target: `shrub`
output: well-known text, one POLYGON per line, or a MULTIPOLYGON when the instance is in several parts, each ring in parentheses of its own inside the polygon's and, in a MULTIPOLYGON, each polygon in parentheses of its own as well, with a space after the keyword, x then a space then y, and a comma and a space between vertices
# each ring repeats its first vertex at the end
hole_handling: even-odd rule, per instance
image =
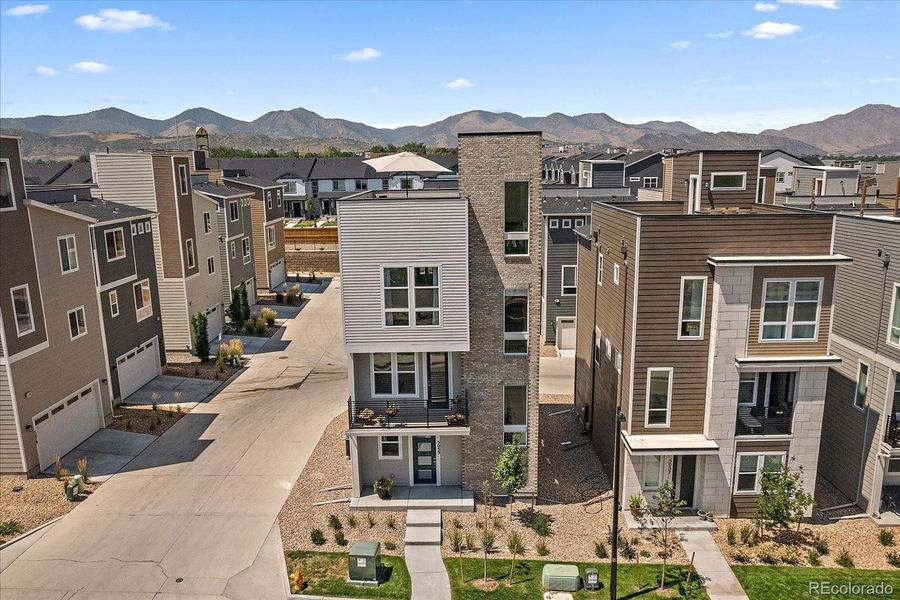
POLYGON ((894 534, 892 530, 884 529, 879 531, 878 535, 878 539, 882 546, 894 546, 894 534))
POLYGON ((76 464, 76 468, 79 475, 81 475, 85 484, 89 483, 88 461, 86 457, 82 457, 77 460, 76 464))
POLYGON ((195 347, 196 355, 203 363, 209 360, 210 347, 208 333, 208 317, 203 313, 197 313, 191 320, 191 327, 193 339, 195 347))
POLYGON ((552 519, 546 513, 536 512, 531 523, 531 527, 540 537, 545 537, 551 534, 550 524, 552 519))
POLYGON ((807 555, 807 560, 811 566, 820 566, 821 564, 820 554, 816 550, 810 549, 807 555))
POLYGON ((468 551, 474 551, 478 549, 474 533, 470 532, 465 532, 465 546, 468 551))
POLYGON ((345 518, 346 522, 349 527, 354 528, 357 526, 357 521, 356 517, 352 514, 348 514, 345 518))
POLYGON ((536 550, 539 556, 547 556, 550 552, 550 551, 544 539, 540 539, 536 545, 536 550))
POLYGON ((4 536, 2 537, 13 535, 22 532, 23 528, 20 522, 16 520, 7 520, 9 521, 0 522, 0 536, 4 536))
POLYGON ((886 553, 885 557, 888 563, 892 566, 896 568, 900 568, 900 552, 890 551, 886 553))
POLYGON ((318 545, 322 545, 325 543, 325 539, 324 535, 320 529, 313 529, 310 533, 311 540, 313 544, 318 545))
POLYGON ((337 530, 335 534, 335 542, 340 546, 345 546, 347 543, 343 530, 337 530))
POLYGON ((840 551, 840 552, 836 558, 835 561, 838 565, 844 568, 851 569, 855 567, 854 561, 848 550, 845 548, 840 551))
POLYGON ((371 512, 367 512, 366 515, 366 520, 369 528, 373 528, 376 522, 371 512))
POLYGON ((795 566, 801 564, 801 558, 799 552, 794 548, 786 548, 781 555, 781 561, 786 564, 795 566))
POLYGON ((495 550, 496 536, 492 529, 486 528, 481 531, 480 538, 481 549, 486 554, 495 550))
POLYGON ((746 545, 750 545, 751 536, 754 530, 750 525, 742 525, 739 531, 739 537, 742 544, 746 545))
POLYGON ((765 564, 770 565, 778 565, 778 557, 772 552, 768 549, 764 549, 759 552, 758 556, 759 560, 765 564))
POLYGON ((463 536, 460 530, 455 528, 450 532, 449 539, 449 546, 452 552, 457 553, 461 553, 464 547, 464 543, 463 536))
POLYGON ((726 538, 727 544, 733 546, 736 542, 736 536, 735 531, 733 526, 729 525, 726 530, 726 538))
POLYGON ((457 517, 453 517, 452 522, 453 527, 457 529, 462 528, 462 524, 461 520, 457 517))
POLYGON ((396 549, 396 544, 392 541, 385 541, 384 544, 385 549, 389 551, 392 551, 396 549))
POLYGON ((266 307, 261 309, 260 315, 265 321, 268 327, 275 327, 275 320, 277 315, 276 311, 270 308, 266 307))
POLYGON ((292 288, 288 290, 288 291, 285 298, 287 304, 292 305, 295 303, 296 299, 296 294, 293 288, 292 288))
POLYGON ((256 327, 255 323, 255 319, 249 318, 244 321, 243 328, 244 332, 249 335, 253 335, 256 327))
POLYGON ((258 335, 265 335, 267 328, 267 323, 264 317, 258 316, 256 319, 256 331, 258 335))
POLYGON ((620 550, 622 557, 629 561, 635 560, 637 553, 633 546, 629 541, 625 541, 620 550))
POLYGON ((395 516, 391 513, 390 513, 386 516, 385 521, 385 525, 390 529, 395 529, 396 527, 396 520, 395 516))
POLYGON ((503 518, 500 516, 494 516, 492 520, 492 524, 495 530, 496 529, 503 529, 503 518))
POLYGON ((328 525, 335 531, 343 529, 343 524, 338 516, 334 514, 330 514, 328 518, 328 525))
POLYGON ((821 555, 825 555, 829 554, 829 544, 827 540, 819 535, 815 535, 812 542, 812 547, 821 555))
POLYGON ((606 559, 609 557, 609 553, 606 544, 602 542, 595 542, 595 555, 600 559, 606 559))
POLYGON ((480 530, 484 527, 484 524, 482 520, 480 519, 476 519, 475 524, 476 528, 480 530))
POLYGON ((276 303, 281 304, 285 303, 284 302, 284 296, 283 292, 279 291, 277 291, 275 295, 276 295, 276 303))
POLYGON ((750 557, 746 551, 738 549, 732 552, 732 557, 736 562, 741 563, 746 563, 750 562, 750 557))

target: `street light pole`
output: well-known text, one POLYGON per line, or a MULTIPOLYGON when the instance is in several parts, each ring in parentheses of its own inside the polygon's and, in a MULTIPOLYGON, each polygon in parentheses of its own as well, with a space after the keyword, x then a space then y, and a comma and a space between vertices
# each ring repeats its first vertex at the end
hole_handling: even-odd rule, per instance
POLYGON ((622 424, 626 419, 619 406, 616 416, 616 433, 614 451, 613 476, 613 512, 611 546, 610 600, 616 600, 617 596, 617 557, 619 525, 620 495, 621 494, 619 469, 620 459, 620 440, 622 424))

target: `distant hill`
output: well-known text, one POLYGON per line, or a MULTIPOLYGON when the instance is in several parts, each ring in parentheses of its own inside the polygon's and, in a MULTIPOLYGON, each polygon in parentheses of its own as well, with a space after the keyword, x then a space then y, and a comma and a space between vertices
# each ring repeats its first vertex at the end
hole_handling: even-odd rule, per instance
MULTIPOLYGON (((0 129, 42 134, 44 138, 31 138, 32 158, 60 158, 73 157, 109 144, 118 148, 135 144, 158 143, 152 140, 192 135, 195 128, 202 125, 213 135, 212 144, 251 148, 295 149, 309 145, 320 146, 329 140, 345 149, 362 148, 376 144, 422 143, 429 146, 455 146, 457 133, 463 132, 541 130, 547 140, 653 148, 679 147, 697 149, 781 148, 791 153, 807 155, 828 153, 871 154, 874 148, 881 154, 900 153, 900 107, 873 104, 817 122, 754 134, 729 132, 707 133, 681 121, 668 122, 655 120, 639 124, 621 123, 604 112, 570 116, 559 112, 540 117, 525 117, 512 113, 475 110, 453 115, 431 124, 387 129, 338 118, 327 118, 303 108, 271 111, 252 121, 242 121, 202 107, 189 109, 169 119, 148 119, 117 108, 110 108, 74 115, 0 119, 0 129)), ((173 145, 169 141, 160 141, 159 145, 173 145)))

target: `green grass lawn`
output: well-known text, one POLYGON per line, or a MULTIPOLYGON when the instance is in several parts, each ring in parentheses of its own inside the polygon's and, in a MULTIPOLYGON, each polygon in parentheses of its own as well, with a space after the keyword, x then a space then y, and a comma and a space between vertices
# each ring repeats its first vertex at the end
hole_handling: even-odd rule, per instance
POLYGON ((411 580, 403 557, 381 555, 381 562, 390 568, 389 579, 377 587, 351 584, 347 583, 348 561, 346 553, 311 552, 305 551, 293 551, 285 553, 289 576, 298 565, 308 586, 299 593, 304 594, 358 598, 388 598, 400 600, 408 600, 411 595, 411 580))
POLYGON ((851 594, 838 591, 830 597, 839 597, 843 600, 897 597, 900 592, 900 570, 871 570, 828 568, 757 566, 734 565, 732 569, 742 585, 750 600, 795 600, 825 595, 821 592, 817 594, 810 594, 809 582, 829 582, 833 585, 850 583, 856 585, 876 585, 882 582, 893 587, 892 593, 868 594, 851 594))
MULTIPOLYGON (((496 590, 487 593, 473 586, 483 578, 483 560, 476 558, 463 558, 464 577, 460 576, 458 557, 444 559, 449 574, 454 600, 479 600, 483 599, 502 600, 537 599, 542 597, 541 576, 543 566, 549 562, 561 564, 556 561, 517 560, 512 582, 509 582, 510 560, 488 560, 488 577, 497 580, 499 584, 496 590)), ((632 565, 620 564, 618 571, 618 597, 623 598, 643 599, 668 598, 688 598, 700 600, 708 598, 705 592, 698 584, 696 572, 692 577, 690 593, 686 593, 683 584, 687 570, 685 566, 670 566, 666 577, 671 586, 661 595, 657 594, 657 580, 661 571, 661 565, 644 565, 639 569, 642 586, 638 586, 638 569, 632 565)), ((594 567, 598 569, 600 579, 603 585, 598 592, 582 590, 573 595, 577 600, 596 599, 605 599, 609 597, 609 564, 597 563, 564 563, 577 565, 583 578, 585 568, 594 567)))

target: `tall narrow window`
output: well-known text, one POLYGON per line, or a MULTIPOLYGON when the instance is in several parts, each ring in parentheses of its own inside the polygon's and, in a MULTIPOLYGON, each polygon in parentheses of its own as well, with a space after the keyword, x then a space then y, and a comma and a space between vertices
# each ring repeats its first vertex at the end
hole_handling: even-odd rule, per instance
POLYGON ((658 489, 660 484, 661 464, 661 455, 649 455, 643 457, 642 489, 646 491, 653 491, 658 489))
POLYGON ((242 260, 243 264, 247 264, 251 262, 251 246, 249 237, 243 237, 242 240, 242 260))
POLYGON ((153 315, 153 308, 149 280, 144 280, 133 285, 136 315, 136 320, 139 322, 153 315))
POLYGON ((272 192, 267 190, 266 195, 267 209, 271 211, 273 207, 272 200, 272 192))
POLYGON ((215 271, 215 264, 214 257, 208 257, 207 263, 208 267, 208 274, 213 274, 215 271))
POLYGON ((858 369, 854 400, 854 405, 859 409, 864 409, 866 403, 868 388, 869 365, 860 361, 858 369))
POLYGON ((178 165, 179 183, 180 191, 182 195, 187 194, 189 189, 189 183, 187 166, 182 164, 178 165))
POLYGON ((784 340, 813 341, 817 338, 818 315, 821 297, 822 279, 810 280, 765 280, 763 290, 763 308, 761 334, 761 340, 768 341, 784 340))
POLYGON ((15 205, 11 173, 9 159, 0 159, 0 210, 8 210, 15 209, 15 205))
POLYGON ((414 278, 415 320, 416 326, 436 326, 440 324, 440 302, 439 269, 435 267, 413 267, 414 278))
POLYGON ((681 301, 679 311, 679 324, 678 339, 688 340, 692 339, 699 340, 703 338, 705 303, 707 277, 681 277, 681 301))
POLYGON ((415 353, 373 353, 371 357, 372 363, 372 392, 374 396, 414 396, 418 395, 417 376, 417 358, 415 353))
POLYGON ((523 385, 504 385, 504 445, 512 444, 517 436, 520 446, 527 446, 527 387, 523 385))
POLYGON ((74 234, 69 236, 63 236, 58 238, 59 251, 60 255, 60 264, 62 273, 66 273, 73 272, 78 270, 78 263, 76 247, 76 242, 74 234))
POLYGON ((617 263, 614 264, 613 273, 613 282, 615 285, 619 285, 620 281, 620 265, 617 263))
POLYGON ((230 221, 237 221, 239 218, 239 205, 238 201, 234 200, 229 202, 229 217, 230 221))
POLYGON ((505 255, 525 255, 529 254, 528 242, 529 220, 529 208, 528 204, 529 188, 528 182, 505 182, 504 207, 504 229, 505 255))
POLYGON ((740 375, 738 393, 738 404, 743 405, 755 405, 757 401, 757 373, 750 373, 742 372, 740 375))
POLYGON ((70 339, 74 340, 87 334, 87 332, 84 305, 68 312, 67 315, 70 332, 70 339))
POLYGON ((266 233, 267 247, 270 249, 275 248, 276 244, 275 229, 274 225, 270 225, 266 227, 266 233))
POLYGON ((564 265, 561 267, 562 271, 561 275, 562 283, 561 282, 562 288, 561 293, 565 296, 573 296, 577 294, 577 265, 564 265))
POLYGON ((900 283, 894 283, 893 296, 891 304, 891 309, 890 318, 888 326, 888 335, 887 340, 889 344, 900 346, 900 283))
POLYGON ((123 228, 116 228, 105 232, 105 240, 107 259, 109 262, 124 258, 126 255, 123 228))
POLYGON ((186 239, 186 252, 187 268, 190 269, 194 268, 196 263, 196 259, 193 239, 186 239))
POLYGON ((211 231, 211 217, 209 212, 203 212, 202 216, 203 218, 203 225, 204 233, 209 234, 211 231))
POLYGON ((670 415, 673 368, 648 368, 647 401, 645 427, 668 427, 670 422, 670 415))
POLYGON ((27 284, 11 288, 10 290, 17 330, 17 336, 19 337, 35 331, 35 325, 33 317, 29 286, 27 284))
POLYGON ((603 254, 597 254, 597 284, 602 286, 603 282, 603 278, 604 258, 603 254))
POLYGON ((113 318, 119 315, 119 305, 117 291, 113 290, 109 292, 108 298, 109 300, 110 313, 113 318))
POLYGON ((409 288, 408 269, 404 267, 396 268, 388 267, 383 269, 384 307, 385 326, 392 327, 405 327, 410 325, 409 303, 409 288))
POLYGON ((230 244, 230 254, 232 259, 236 259, 236 244, 233 240, 230 244))
POLYGON ((504 354, 527 354, 528 348, 528 291, 506 290, 504 297, 504 354))

